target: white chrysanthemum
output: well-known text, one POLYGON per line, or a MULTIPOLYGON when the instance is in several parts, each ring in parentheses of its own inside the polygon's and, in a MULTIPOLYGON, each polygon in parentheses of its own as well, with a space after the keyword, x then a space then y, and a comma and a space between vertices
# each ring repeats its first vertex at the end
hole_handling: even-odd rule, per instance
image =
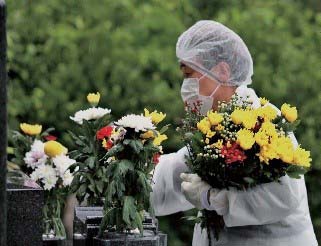
POLYGON ((58 178, 56 175, 56 171, 52 166, 48 165, 42 165, 38 167, 37 167, 34 172, 30 175, 31 179, 32 179, 35 181, 41 180, 44 185, 44 189, 47 190, 49 190, 55 187, 58 180, 58 178))
POLYGON ((48 158, 44 151, 44 143, 39 140, 35 140, 33 144, 31 146, 31 150, 25 154, 24 160, 27 166, 33 168, 31 169, 35 169, 38 166, 43 165, 45 164, 48 158))
POLYGON ((72 120, 81 125, 83 122, 83 120, 89 120, 98 119, 102 117, 107 114, 110 114, 111 110, 109 109, 102 108, 98 107, 93 107, 86 110, 81 110, 75 113, 74 117, 70 117, 72 120))
POLYGON ((73 176, 68 169, 64 174, 62 178, 63 180, 63 184, 64 186, 68 186, 72 183, 73 177, 73 176))
POLYGON ((127 127, 135 129, 136 132, 142 131, 146 131, 151 129, 155 129, 155 126, 154 126, 150 117, 146 117, 142 115, 139 115, 131 114, 123 117, 115 123, 116 125, 121 126, 126 128, 127 127))
POLYGON ((72 164, 76 163, 76 161, 63 154, 57 156, 52 159, 57 171, 58 175, 62 178, 64 177, 64 174, 66 171, 72 164))

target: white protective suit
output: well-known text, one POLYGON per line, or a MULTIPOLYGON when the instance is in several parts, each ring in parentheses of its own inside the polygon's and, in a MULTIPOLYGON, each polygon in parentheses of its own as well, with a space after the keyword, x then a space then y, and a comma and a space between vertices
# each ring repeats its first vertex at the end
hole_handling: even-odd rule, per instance
MULTIPOLYGON (((286 176, 281 178, 282 184, 276 182, 259 185, 246 191, 239 191, 235 189, 226 190, 222 190, 214 197, 210 197, 211 205, 219 214, 223 215, 226 227, 220 234, 220 240, 216 241, 212 232, 212 245, 237 246, 314 246, 318 245, 314 232, 310 216, 307 198, 307 194, 304 177, 300 179, 293 179, 286 176)), ((156 216, 160 216, 188 210, 195 207, 187 201, 181 191, 181 180, 179 176, 183 172, 187 172, 188 168, 185 163, 185 157, 188 153, 185 147, 177 152, 161 156, 159 164, 156 167, 153 178, 153 191, 151 194, 151 200, 155 210, 156 216)), ((193 246, 208 246, 208 240, 206 228, 202 232, 199 223, 194 226, 193 246)), ((243 97, 250 96, 254 103, 254 107, 258 107, 259 100, 254 91, 246 86, 241 86, 236 89, 237 94, 243 97)), ((293 143, 297 144, 295 137, 292 135, 293 143)))

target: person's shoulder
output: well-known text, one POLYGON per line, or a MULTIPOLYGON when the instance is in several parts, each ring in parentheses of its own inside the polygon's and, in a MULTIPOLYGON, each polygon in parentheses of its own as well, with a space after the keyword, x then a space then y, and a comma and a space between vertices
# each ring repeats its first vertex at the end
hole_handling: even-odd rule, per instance
POLYGON ((188 153, 187 147, 184 147, 180 149, 176 152, 174 152, 166 154, 161 155, 161 157, 160 157, 162 161, 166 160, 167 161, 182 161, 180 160, 185 159, 185 156, 189 154, 188 153))

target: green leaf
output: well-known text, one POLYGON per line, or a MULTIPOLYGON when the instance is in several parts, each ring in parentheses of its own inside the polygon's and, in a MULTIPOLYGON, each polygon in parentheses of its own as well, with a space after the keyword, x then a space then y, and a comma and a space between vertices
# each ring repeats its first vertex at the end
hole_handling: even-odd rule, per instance
POLYGON ((116 145, 115 145, 110 149, 108 151, 102 159, 106 160, 110 157, 112 157, 116 155, 118 153, 124 150, 124 146, 122 144, 118 144, 116 145))
POLYGON ((130 171, 134 171, 134 163, 128 160, 124 159, 125 160, 120 160, 119 162, 115 164, 116 166, 116 167, 115 171, 114 176, 121 176, 119 175, 124 176, 130 169, 130 171))
POLYGON ((96 166, 95 165, 96 158, 92 156, 90 156, 90 157, 86 159, 85 164, 91 169, 92 169, 96 166))
POLYGON ((142 142, 141 141, 141 140, 126 139, 125 141, 124 139, 124 144, 127 145, 128 145, 132 148, 134 152, 138 154, 138 153, 142 152, 140 151, 143 150, 144 147, 142 142))
POLYGON ((171 124, 168 124, 164 126, 160 129, 159 133, 162 134, 168 130, 170 125, 171 124))
POLYGON ((101 180, 94 182, 96 183, 96 187, 99 192, 102 193, 103 191, 104 185, 103 181, 99 181, 101 180))
POLYGON ((256 181, 252 178, 250 177, 244 177, 243 180, 247 182, 248 184, 252 184, 256 181))
POLYGON ((127 223, 127 225, 131 226, 132 224, 131 220, 135 219, 136 217, 136 210, 135 201, 133 197, 131 196, 124 196, 123 212, 122 215, 123 220, 127 223))
POLYGON ((292 178, 299 179, 301 178, 301 175, 305 174, 307 171, 307 169, 303 167, 295 165, 291 165, 287 168, 286 172, 288 176, 292 178))

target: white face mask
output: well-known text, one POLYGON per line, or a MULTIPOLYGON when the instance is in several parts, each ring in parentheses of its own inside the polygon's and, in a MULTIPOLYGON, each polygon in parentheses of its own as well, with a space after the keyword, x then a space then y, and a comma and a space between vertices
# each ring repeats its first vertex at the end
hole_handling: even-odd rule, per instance
POLYGON ((200 112, 203 116, 204 115, 210 110, 212 109, 213 101, 214 96, 220 86, 220 83, 213 91, 210 96, 206 96, 202 95, 199 94, 199 84, 200 80, 206 75, 201 76, 203 77, 197 78, 185 78, 181 87, 181 96, 184 102, 192 103, 197 101, 201 101, 200 112))

